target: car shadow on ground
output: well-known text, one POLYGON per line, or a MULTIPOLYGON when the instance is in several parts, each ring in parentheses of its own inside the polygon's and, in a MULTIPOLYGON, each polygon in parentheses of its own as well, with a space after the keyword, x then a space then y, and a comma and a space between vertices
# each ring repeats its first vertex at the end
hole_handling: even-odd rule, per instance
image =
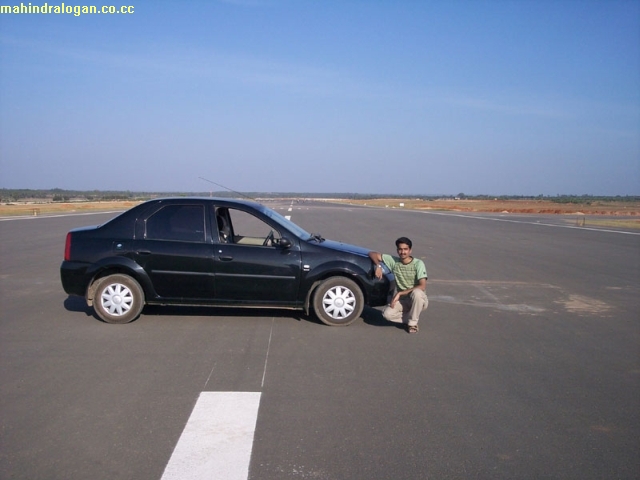
MULTIPOLYGON (((299 310, 281 309, 257 308, 214 307, 200 306, 174 306, 146 305, 141 315, 150 316, 158 316, 169 315, 174 316, 247 317, 267 317, 288 318, 298 321, 304 321, 323 326, 326 325, 312 312, 308 315, 299 310)), ((365 306, 361 315, 362 321, 367 325, 379 327, 393 327, 401 329, 405 329, 405 325, 390 322, 383 318, 381 310, 365 306)))
MULTIPOLYGON (((186 317, 190 316, 229 317, 268 317, 289 318, 299 321, 306 321, 319 324, 323 323, 312 313, 308 317, 303 311, 284 309, 253 308, 216 307, 200 306, 146 305, 142 311, 141 316, 182 316, 186 317)), ((68 296, 63 303, 65 309, 70 312, 84 313, 87 316, 93 316, 97 321, 104 322, 97 315, 92 307, 88 306, 84 298, 77 296, 68 296)))
MULTIPOLYGON (((304 321, 320 325, 324 325, 313 312, 306 316, 303 311, 284 309, 248 308, 194 306, 174 306, 146 305, 142 312, 142 316, 182 316, 186 317, 193 316, 226 317, 267 317, 288 318, 298 321, 304 321)), ((392 323, 384 319, 380 310, 365 306, 360 319, 369 326, 405 328, 403 325, 392 323)), ((64 307, 67 311, 81 313, 92 317, 98 321, 103 322, 95 313, 92 307, 88 306, 84 298, 76 296, 68 296, 64 301, 64 307)))
POLYGON ((165 316, 163 315, 178 316, 241 317, 266 317, 289 318, 299 321, 312 321, 313 323, 320 322, 313 315, 307 316, 301 311, 285 309, 257 308, 214 307, 206 306, 145 305, 141 315, 148 316, 165 316))
POLYGON ((64 301, 63 305, 66 310, 72 312, 79 312, 84 313, 88 316, 94 316, 93 308, 88 306, 84 298, 77 296, 68 296, 64 301))

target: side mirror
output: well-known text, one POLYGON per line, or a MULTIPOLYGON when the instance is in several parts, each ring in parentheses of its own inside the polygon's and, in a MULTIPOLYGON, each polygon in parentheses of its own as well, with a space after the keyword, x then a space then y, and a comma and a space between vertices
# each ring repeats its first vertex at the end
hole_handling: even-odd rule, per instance
POLYGON ((279 246, 284 249, 290 248, 292 245, 291 241, 287 238, 286 237, 282 237, 279 242, 279 246))

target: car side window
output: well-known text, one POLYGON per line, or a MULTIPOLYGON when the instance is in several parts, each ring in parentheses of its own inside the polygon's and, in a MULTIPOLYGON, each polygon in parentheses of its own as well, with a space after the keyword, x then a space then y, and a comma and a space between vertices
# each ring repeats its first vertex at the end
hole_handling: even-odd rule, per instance
POLYGON ((281 237, 280 233, 258 217, 241 210, 229 208, 228 213, 233 234, 233 243, 241 245, 258 246, 272 246, 278 243, 281 237))
POLYGON ((146 221, 146 233, 145 238, 151 240, 163 240, 196 242, 205 242, 205 224, 204 207, 201 205, 167 205, 162 208, 149 217, 146 221))

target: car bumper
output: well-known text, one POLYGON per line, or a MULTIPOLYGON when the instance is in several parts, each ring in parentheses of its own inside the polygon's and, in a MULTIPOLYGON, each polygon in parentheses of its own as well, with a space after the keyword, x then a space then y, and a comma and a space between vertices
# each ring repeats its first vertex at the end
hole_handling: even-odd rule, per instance
POLYGON ((63 288, 67 294, 72 295, 85 296, 86 290, 88 284, 87 277, 87 270, 90 264, 84 263, 63 261, 63 262, 60 268, 60 275, 63 288))

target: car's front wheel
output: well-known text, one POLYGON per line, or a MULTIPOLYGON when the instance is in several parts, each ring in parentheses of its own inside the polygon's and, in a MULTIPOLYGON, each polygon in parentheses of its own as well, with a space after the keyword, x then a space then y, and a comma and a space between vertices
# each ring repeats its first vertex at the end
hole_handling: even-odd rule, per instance
POLYGON ((121 274, 115 274, 100 279, 96 288, 93 303, 97 315, 103 320, 108 323, 120 324, 129 323, 138 317, 144 306, 144 293, 138 282, 130 276, 121 274))
POLYGON ((320 284, 316 289, 314 293, 313 302, 314 310, 319 319, 325 324, 333 326, 345 326, 350 324, 360 316, 362 312, 364 304, 364 297, 361 290, 355 282, 345 277, 331 277, 320 284))

